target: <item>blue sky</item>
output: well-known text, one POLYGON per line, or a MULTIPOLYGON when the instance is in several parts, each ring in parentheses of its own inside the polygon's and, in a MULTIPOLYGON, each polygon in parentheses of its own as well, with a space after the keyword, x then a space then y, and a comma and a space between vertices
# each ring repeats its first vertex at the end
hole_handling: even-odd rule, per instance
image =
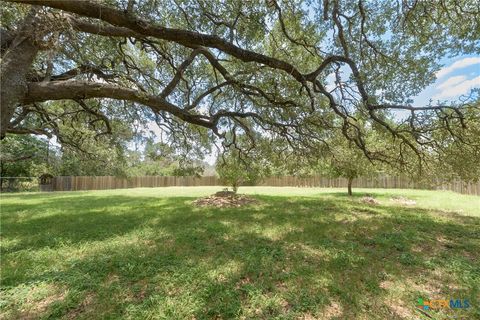
POLYGON ((480 88, 480 56, 462 56, 443 60, 440 62, 443 66, 436 74, 437 80, 432 84, 423 90, 418 96, 414 98, 414 106, 427 105, 431 98, 434 102, 438 100, 443 101, 454 101, 463 95, 468 95, 473 88, 480 88))

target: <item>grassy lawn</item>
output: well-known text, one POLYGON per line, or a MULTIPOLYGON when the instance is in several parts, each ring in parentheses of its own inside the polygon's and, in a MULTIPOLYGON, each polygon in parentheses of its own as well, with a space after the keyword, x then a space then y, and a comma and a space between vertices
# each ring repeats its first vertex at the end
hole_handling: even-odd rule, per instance
POLYGON ((348 198, 341 189, 268 188, 264 187, 241 188, 240 193, 255 194, 259 204, 233 209, 196 208, 190 204, 197 197, 219 191, 220 187, 192 187, 184 188, 135 189, 47 194, 36 193, 1 195, 1 307, 2 319, 340 319, 431 319, 416 310, 417 299, 468 299, 471 307, 467 309, 449 309, 427 312, 434 319, 480 319, 480 197, 458 195, 450 192, 373 189, 356 189, 356 197, 348 198), (415 206, 403 206, 389 199, 401 195, 417 201, 415 206), (366 193, 372 194, 381 202, 377 205, 362 204, 358 199, 366 193))

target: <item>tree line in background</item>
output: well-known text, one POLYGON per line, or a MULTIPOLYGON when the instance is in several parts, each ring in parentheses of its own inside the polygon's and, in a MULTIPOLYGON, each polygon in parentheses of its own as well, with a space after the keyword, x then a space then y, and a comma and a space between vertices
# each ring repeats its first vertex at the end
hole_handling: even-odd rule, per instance
POLYGON ((236 192, 241 185, 254 185, 258 183, 264 178, 271 176, 293 175, 306 176, 316 174, 321 174, 334 177, 346 177, 349 181, 348 191, 351 195, 351 182, 357 177, 363 174, 371 173, 381 168, 375 168, 358 150, 347 145, 335 148, 337 154, 317 158, 316 164, 305 164, 292 158, 290 163, 285 163, 283 157, 277 157, 267 143, 261 148, 257 148, 255 154, 250 153, 246 159, 237 149, 222 153, 218 158, 214 167, 198 158, 194 159, 177 154, 168 144, 156 142, 151 138, 136 137, 141 140, 142 147, 135 149, 132 145, 134 141, 119 143, 115 145, 96 146, 95 150, 90 149, 90 153, 80 152, 76 149, 61 147, 51 144, 45 139, 30 135, 9 135, 0 142, 2 150, 0 161, 0 177, 38 177, 44 174, 49 174, 55 176, 117 176, 121 177, 142 176, 184 176, 217 175, 236 192))
POLYGON ((156 143, 151 139, 147 139, 141 150, 130 149, 123 145, 111 145, 97 146, 96 150, 90 150, 92 154, 87 154, 74 149, 59 147, 37 136, 23 135, 11 135, 1 141, 0 172, 0 177, 38 177, 43 174, 50 174, 56 176, 82 175, 91 176, 118 176, 122 177, 137 176, 199 176, 210 169, 209 165, 197 159, 188 159, 174 153, 169 145, 162 143, 156 143))
POLYGON ((406 174, 414 179, 432 178, 474 180, 480 178, 480 110, 479 89, 454 101, 434 101, 413 107, 412 98, 434 81, 442 58, 480 54, 479 1, 405 1, 295 0, 241 1, 165 0, 160 7, 156 1, 110 0, 91 1, 45 0, 7 0, 2 3, 1 36, 0 130, 2 176, 35 175, 46 172, 56 175, 200 175, 206 154, 217 153, 216 172, 235 189, 243 183, 250 183, 269 175, 307 175, 319 173, 344 177, 351 181, 360 175, 377 171, 406 174), (155 139, 145 129, 154 122, 162 130, 155 139), (36 137, 56 138, 60 147, 54 150, 46 141, 36 137))
MULTIPOLYGON (((140 132, 124 129, 121 134, 111 134, 107 143, 96 143, 89 146, 87 152, 66 146, 51 144, 47 139, 32 135, 9 135, 1 141, 0 177, 37 177, 46 173, 56 176, 117 176, 121 177, 144 176, 188 176, 217 175, 236 192, 241 185, 256 185, 266 177, 290 175, 304 177, 315 175, 346 178, 348 182, 348 194, 352 195, 352 183, 357 177, 372 175, 380 172, 392 175, 405 174, 403 170, 397 170, 388 164, 370 161, 361 151, 339 135, 332 135, 328 145, 335 147, 322 149, 318 154, 300 156, 285 149, 280 154, 278 151, 283 142, 257 137, 257 146, 245 156, 241 148, 230 148, 220 153, 213 167, 204 161, 205 153, 198 152, 183 154, 167 143, 156 142, 155 135, 144 130, 140 132)), ((467 181, 475 181, 479 178, 478 164, 475 159, 467 156, 459 149, 452 148, 448 158, 437 162, 433 156, 429 166, 424 168, 419 175, 410 178, 415 181, 420 182, 435 178, 447 181, 459 177, 467 181)), ((368 137, 377 144, 379 148, 385 149, 389 139, 378 137, 376 131, 370 130, 368 137)), ((240 146, 247 137, 239 136, 236 146, 240 146)))

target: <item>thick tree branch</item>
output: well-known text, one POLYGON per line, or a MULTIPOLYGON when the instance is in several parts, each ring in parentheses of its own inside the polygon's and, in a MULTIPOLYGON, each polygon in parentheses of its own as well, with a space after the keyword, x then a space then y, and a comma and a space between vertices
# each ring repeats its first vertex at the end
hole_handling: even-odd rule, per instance
POLYGON ((161 98, 165 98, 171 94, 180 81, 183 75, 183 74, 187 68, 193 61, 196 56, 200 53, 200 48, 198 48, 193 51, 189 56, 179 67, 175 75, 168 85, 166 86, 160 95, 161 98))
POLYGON ((71 15, 68 19, 74 29, 79 31, 102 36, 115 37, 140 37, 139 34, 127 28, 118 27, 107 25, 97 23, 97 24, 92 23, 79 19, 74 18, 71 15))
POLYGON ((187 47, 200 46, 215 48, 231 55, 236 58, 246 62, 255 62, 267 65, 272 68, 282 70, 290 74, 299 81, 303 81, 303 75, 290 63, 255 52, 243 49, 217 36, 199 33, 191 31, 164 27, 153 24, 143 19, 131 15, 127 15, 121 10, 116 9, 90 1, 47 0, 6 0, 9 2, 22 3, 46 6, 87 17, 99 19, 119 27, 127 28, 134 32, 143 36, 149 36, 178 43, 187 47))
POLYGON ((108 98, 120 100, 125 100, 139 103, 149 107, 155 112, 165 111, 187 122, 209 128, 213 128, 213 124, 203 116, 190 113, 176 106, 162 98, 146 94, 133 89, 125 88, 115 85, 94 82, 80 81, 55 81, 51 82, 30 82, 28 85, 28 93, 22 103, 27 104, 52 100, 59 100, 68 99, 77 100, 93 98, 108 98))

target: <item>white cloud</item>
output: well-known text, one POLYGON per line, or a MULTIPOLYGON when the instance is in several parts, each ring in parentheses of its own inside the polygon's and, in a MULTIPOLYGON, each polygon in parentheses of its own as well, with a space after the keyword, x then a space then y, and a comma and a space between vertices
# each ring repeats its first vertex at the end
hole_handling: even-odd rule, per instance
POLYGON ((461 83, 466 80, 467 80, 467 77, 462 75, 463 76, 455 76, 450 78, 436 86, 437 89, 441 90, 448 89, 448 88, 456 85, 461 83))
POLYGON ((478 77, 472 79, 459 82, 453 82, 456 84, 450 84, 444 85, 448 82, 453 78, 451 78, 437 87, 438 88, 442 87, 444 89, 433 97, 435 99, 443 99, 455 97, 468 93, 471 89, 476 88, 480 88, 480 76, 476 76, 478 77))
POLYGON ((469 66, 478 64, 477 68, 480 68, 480 57, 467 57, 469 58, 464 58, 455 62, 449 66, 443 68, 439 70, 436 74, 437 79, 442 77, 454 71, 455 70, 463 68, 469 66))

